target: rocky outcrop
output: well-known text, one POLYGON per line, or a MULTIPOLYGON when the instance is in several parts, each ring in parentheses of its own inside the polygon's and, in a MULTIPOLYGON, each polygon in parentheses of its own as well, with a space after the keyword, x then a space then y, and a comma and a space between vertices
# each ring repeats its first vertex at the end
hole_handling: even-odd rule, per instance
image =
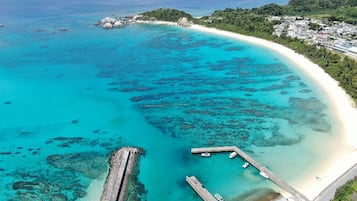
POLYGON ((124 26, 123 22, 119 21, 115 21, 117 22, 114 22, 113 27, 115 28, 119 28, 123 26, 124 26))
POLYGON ((110 29, 114 27, 113 26, 111 23, 106 23, 102 25, 102 28, 106 29, 110 29))
POLYGON ((60 31, 65 32, 69 31, 67 30, 69 29, 65 27, 61 27, 57 29, 60 31))
POLYGON ((101 21, 100 19, 100 24, 104 24, 108 23, 113 24, 118 20, 114 19, 116 18, 107 17, 103 18, 101 21))
POLYGON ((98 25, 105 29, 119 28, 124 26, 127 24, 123 23, 125 22, 111 17, 106 17, 104 18, 97 23, 96 25, 98 25))
POLYGON ((179 18, 179 19, 177 23, 179 26, 188 27, 190 27, 193 23, 193 22, 188 20, 187 17, 183 17, 179 18))

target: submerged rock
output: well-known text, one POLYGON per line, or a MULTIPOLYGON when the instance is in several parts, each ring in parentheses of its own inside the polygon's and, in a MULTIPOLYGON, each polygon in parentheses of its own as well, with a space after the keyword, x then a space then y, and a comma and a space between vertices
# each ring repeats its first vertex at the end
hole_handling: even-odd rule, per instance
POLYGON ((40 184, 40 182, 31 182, 23 181, 19 181, 14 183, 12 188, 15 190, 23 189, 28 190, 34 190, 32 189, 37 188, 40 184))
POLYGON ((87 192, 80 189, 75 189, 74 192, 75 197, 82 198, 86 196, 87 194, 87 192))
POLYGON ((289 102, 293 108, 295 108, 299 110, 304 110, 309 111, 313 110, 319 112, 323 110, 324 109, 326 109, 326 105, 322 103, 322 102, 315 98, 304 99, 302 98, 295 98, 291 97, 293 98, 289 98, 289 102))
POLYGON ((13 183, 12 189, 16 191, 16 200, 48 200, 45 198, 51 198, 51 200, 58 200, 65 201, 69 199, 63 194, 60 192, 64 189, 58 185, 44 181, 37 180, 33 181, 25 181, 21 180, 23 181, 18 181, 13 183))
POLYGON ((268 201, 275 200, 282 195, 279 194, 281 193, 276 192, 273 190, 269 188, 257 188, 243 193, 237 197, 233 198, 232 201, 253 201, 251 200, 258 201, 268 201))
POLYGON ((78 124, 79 123, 79 119, 74 119, 76 120, 72 120, 71 123, 74 124, 78 124))
POLYGON ((78 153, 59 155, 60 154, 51 155, 47 157, 47 163, 57 168, 64 169, 81 173, 86 176, 93 179, 100 177, 102 173, 106 171, 108 167, 107 164, 107 157, 99 154, 95 152, 86 152, 82 153, 78 153))
POLYGON ((60 27, 58 30, 61 31, 66 32, 70 29, 64 27, 60 27))

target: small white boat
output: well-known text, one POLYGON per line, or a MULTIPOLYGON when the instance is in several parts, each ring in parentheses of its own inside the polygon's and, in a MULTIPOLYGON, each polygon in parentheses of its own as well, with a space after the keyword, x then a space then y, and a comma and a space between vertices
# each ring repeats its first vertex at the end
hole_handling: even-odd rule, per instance
POLYGON ((245 169, 250 165, 248 162, 246 162, 241 166, 245 169))
POLYGON ((214 197, 219 201, 224 201, 223 197, 219 194, 217 192, 215 195, 214 193, 214 197))
POLYGON ((265 178, 268 179, 269 179, 269 176, 265 173, 263 172, 258 173, 265 178))
POLYGON ((229 158, 232 159, 238 155, 236 152, 233 152, 229 154, 229 158))
POLYGON ((212 155, 208 152, 205 152, 200 154, 202 155, 200 156, 205 157, 210 157, 212 155))

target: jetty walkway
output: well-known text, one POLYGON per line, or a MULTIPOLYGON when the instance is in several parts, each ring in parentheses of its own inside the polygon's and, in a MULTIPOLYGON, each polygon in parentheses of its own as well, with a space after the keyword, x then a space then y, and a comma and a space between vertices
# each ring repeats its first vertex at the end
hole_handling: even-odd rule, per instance
POLYGON ((132 171, 134 167, 137 156, 141 151, 138 148, 126 147, 120 149, 113 154, 110 161, 110 170, 106 180, 105 185, 100 201, 120 201, 124 200, 125 192, 127 186, 128 178, 132 171))
POLYGON ((261 172, 265 174, 268 178, 282 189, 290 194, 296 199, 293 200, 300 201, 310 201, 307 197, 298 191, 293 187, 287 183, 268 169, 260 164, 255 160, 248 155, 237 147, 235 146, 224 146, 222 147, 212 147, 196 148, 192 148, 191 151, 192 154, 197 154, 209 152, 209 153, 226 152, 235 152, 242 158, 248 162, 257 169, 261 172))
POLYGON ((197 193, 204 201, 217 201, 217 200, 198 180, 195 176, 186 176, 186 180, 187 182, 197 193))

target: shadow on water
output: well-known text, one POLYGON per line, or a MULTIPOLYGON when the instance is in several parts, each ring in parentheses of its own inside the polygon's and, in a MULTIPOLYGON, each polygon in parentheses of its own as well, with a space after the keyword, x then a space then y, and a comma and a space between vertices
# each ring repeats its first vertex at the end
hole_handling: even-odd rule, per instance
POLYGON ((257 188, 259 189, 254 189, 241 194, 238 196, 230 200, 231 201, 272 201, 276 199, 280 196, 280 193, 278 193, 269 188, 257 188))

